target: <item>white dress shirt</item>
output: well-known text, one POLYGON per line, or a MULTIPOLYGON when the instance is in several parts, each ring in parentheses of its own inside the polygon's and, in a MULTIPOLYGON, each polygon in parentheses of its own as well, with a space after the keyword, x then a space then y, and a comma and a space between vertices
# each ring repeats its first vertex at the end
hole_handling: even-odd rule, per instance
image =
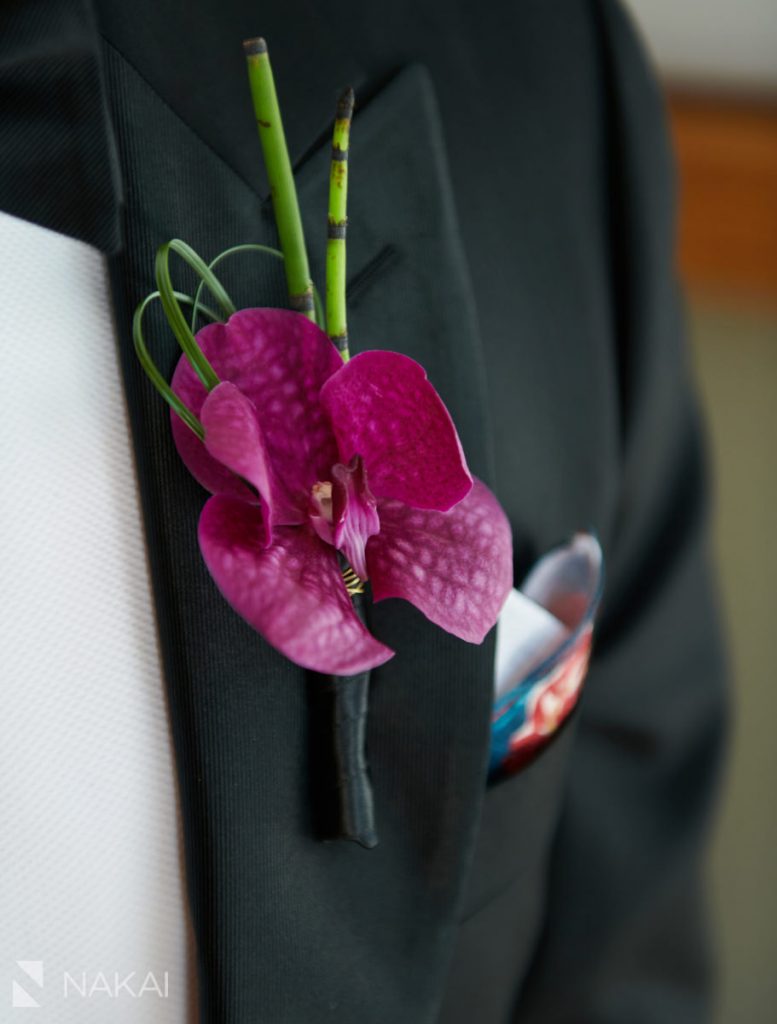
POLYGON ((0 716, 0 975, 0 1020, 90 1024, 179 1024, 195 1020, 191 947, 182 874, 180 818, 141 514, 104 257, 90 246, 0 213, 0 483, 0 669, 2 705, 0 716), (29 1019, 21 1010, 40 1007, 29 1019))

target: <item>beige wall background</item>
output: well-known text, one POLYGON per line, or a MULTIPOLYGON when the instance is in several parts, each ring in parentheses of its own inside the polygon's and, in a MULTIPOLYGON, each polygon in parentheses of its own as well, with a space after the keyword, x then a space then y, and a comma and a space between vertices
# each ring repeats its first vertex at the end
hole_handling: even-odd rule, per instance
POLYGON ((720 1024, 772 1024, 777 1018, 777 803, 777 746, 774 735, 777 718, 777 631, 774 620, 774 584, 777 579, 777 546, 775 542, 775 512, 777 500, 777 317, 764 313, 717 309, 696 303, 692 316, 694 352, 710 430, 718 499, 715 520, 715 539, 723 588, 722 598, 729 626, 736 704, 731 762, 711 856, 710 875, 722 966, 716 1021, 720 1024))
POLYGON ((672 80, 693 81, 707 87, 710 82, 724 83, 736 89, 777 85, 777 3, 773 0, 623 0, 644 30, 663 73, 672 80))
POLYGON ((716 494, 714 537, 731 648, 735 713, 730 762, 710 856, 709 875, 721 966, 714 1024, 773 1024, 777 1019, 777 625, 774 593, 777 580, 777 153, 777 0, 710 0, 682 3, 672 0, 627 0, 665 81, 678 158, 681 202, 679 258, 689 297, 689 327, 701 399, 707 418, 716 494))

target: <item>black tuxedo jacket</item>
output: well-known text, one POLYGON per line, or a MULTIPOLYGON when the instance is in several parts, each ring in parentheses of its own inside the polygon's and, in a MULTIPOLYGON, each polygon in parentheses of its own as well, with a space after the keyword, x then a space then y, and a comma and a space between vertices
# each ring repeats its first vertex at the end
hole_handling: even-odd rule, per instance
MULTIPOLYGON (((699 893, 699 856, 721 743, 724 699, 717 627, 705 559, 703 463, 672 264, 672 183, 660 98, 629 25, 614 0, 496 3, 199 0, 185 4, 154 0, 30 0, 5 4, 0 77, 3 105, 0 201, 4 209, 91 242, 108 253, 164 656, 184 820, 187 885, 197 945, 200 1018, 205 1024, 490 1024, 550 1022, 690 1024, 706 1017, 708 961, 699 893), (486 786, 494 642, 472 647, 440 631, 404 602, 390 601, 371 609, 371 629, 398 654, 373 675, 368 742, 381 844, 371 852, 345 842, 322 842, 333 793, 326 757, 327 688, 269 648, 220 598, 199 557, 195 525, 205 497, 173 451, 166 409, 144 377, 130 345, 131 310, 153 286, 153 251, 168 237, 183 237, 208 259, 233 243, 276 240, 246 80, 241 40, 257 33, 268 38, 298 182, 315 278, 323 279, 329 129, 337 93, 349 81, 358 89, 351 162, 349 293, 352 350, 389 346, 420 360, 452 411, 473 471, 492 485, 513 523, 517 580, 538 556, 582 526, 596 528, 606 553, 608 582, 589 676, 576 714, 528 767, 494 786, 486 786)), ((239 305, 284 305, 283 281, 274 262, 249 255, 232 260, 225 279, 239 305)), ((158 319, 151 334, 156 361, 169 373, 177 356, 176 344, 158 319)))

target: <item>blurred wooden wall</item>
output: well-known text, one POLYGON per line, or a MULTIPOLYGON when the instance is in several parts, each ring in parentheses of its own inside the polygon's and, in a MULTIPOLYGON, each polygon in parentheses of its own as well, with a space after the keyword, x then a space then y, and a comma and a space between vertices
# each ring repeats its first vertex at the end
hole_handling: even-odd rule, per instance
POLYGON ((691 293, 740 302, 755 302, 777 308, 777 98, 752 98, 692 92, 670 87, 667 92, 670 122, 677 155, 680 195, 679 260, 682 274, 691 293))

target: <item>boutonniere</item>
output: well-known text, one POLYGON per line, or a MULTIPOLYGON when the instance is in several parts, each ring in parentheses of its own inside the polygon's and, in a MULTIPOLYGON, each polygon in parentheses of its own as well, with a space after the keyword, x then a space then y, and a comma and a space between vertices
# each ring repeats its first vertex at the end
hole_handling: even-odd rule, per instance
POLYGON ((505 514, 489 489, 471 475, 451 416, 420 364, 400 352, 364 349, 351 358, 347 330, 345 292, 348 150, 354 99, 350 89, 339 100, 334 124, 328 212, 325 303, 311 281, 298 201, 266 45, 259 39, 245 43, 250 86, 281 246, 280 252, 256 245, 239 245, 207 263, 185 243, 176 239, 159 246, 155 267, 157 289, 138 305, 132 329, 138 356, 151 381, 170 406, 172 435, 179 454, 194 477, 209 492, 199 520, 198 539, 204 562, 226 601, 266 640, 294 663, 335 680, 334 740, 341 788, 340 834, 372 847, 377 842, 364 746, 369 673, 395 655, 365 625, 369 602, 398 597, 412 603, 436 625, 469 642, 480 643, 494 625, 512 584, 511 532, 505 514), (261 307, 236 310, 214 269, 226 256, 256 250, 284 260, 290 309, 261 307), (143 333, 144 310, 158 299, 183 352, 169 383, 151 359, 143 333), (173 289, 169 266, 171 252, 184 259, 201 279, 193 297, 173 289), (202 303, 203 288, 208 288, 217 311, 202 303), (193 307, 188 322, 181 304, 193 307), (212 321, 197 330, 199 316, 212 321))

